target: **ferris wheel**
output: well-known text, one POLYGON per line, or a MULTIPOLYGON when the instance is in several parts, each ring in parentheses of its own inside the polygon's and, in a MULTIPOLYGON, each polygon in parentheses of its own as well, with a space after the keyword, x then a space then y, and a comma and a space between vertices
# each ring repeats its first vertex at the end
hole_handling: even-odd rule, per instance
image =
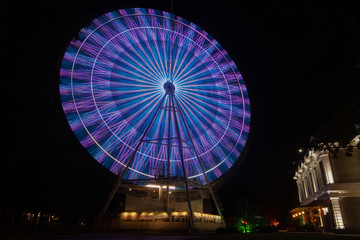
POLYGON ((64 112, 71 127, 80 142, 99 163, 115 174, 120 175, 125 179, 151 179, 160 174, 167 177, 182 176, 203 183, 208 183, 218 178, 230 168, 239 157, 244 147, 249 133, 250 119, 250 106, 247 90, 241 75, 232 59, 216 40, 196 25, 182 18, 163 11, 136 8, 110 12, 97 18, 79 32, 79 36, 71 42, 63 58, 60 74, 60 93, 64 112))

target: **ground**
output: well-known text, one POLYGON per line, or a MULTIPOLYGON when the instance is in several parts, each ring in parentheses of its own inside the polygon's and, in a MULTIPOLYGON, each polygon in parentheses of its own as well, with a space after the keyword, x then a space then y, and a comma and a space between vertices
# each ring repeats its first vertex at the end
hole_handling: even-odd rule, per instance
POLYGON ((41 240, 45 239, 54 240, 84 240, 88 239, 95 240, 115 240, 119 239, 124 240, 195 240, 304 240, 302 239, 311 240, 351 240, 360 239, 360 235, 348 234, 334 234, 312 233, 267 233, 245 234, 218 234, 196 235, 172 235, 164 234, 160 235, 152 234, 134 234, 112 233, 85 233, 84 234, 54 235, 50 237, 42 234, 32 234, 0 235, 0 239, 13 240, 22 240, 29 239, 33 240, 37 239, 41 240))

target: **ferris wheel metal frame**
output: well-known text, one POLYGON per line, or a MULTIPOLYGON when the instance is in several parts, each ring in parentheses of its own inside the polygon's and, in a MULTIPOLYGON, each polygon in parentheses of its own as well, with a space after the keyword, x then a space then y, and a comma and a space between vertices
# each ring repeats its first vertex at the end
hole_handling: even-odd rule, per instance
MULTIPOLYGON (((206 186, 215 205, 216 209, 218 213, 223 220, 223 216, 219 206, 219 204, 212 188, 210 182, 207 177, 202 163, 196 149, 190 132, 187 124, 188 124, 183 114, 175 95, 175 87, 170 79, 164 84, 164 88, 167 94, 162 97, 159 105, 157 107, 155 113, 151 119, 150 123, 147 127, 135 149, 135 150, 127 164, 125 170, 119 176, 98 217, 96 225, 98 225, 106 212, 110 204, 118 190, 124 179, 124 177, 130 166, 134 160, 137 152, 143 142, 153 141, 155 139, 149 140, 145 140, 145 138, 148 134, 149 130, 154 122, 154 120, 158 114, 161 108, 167 111, 169 117, 167 123, 169 127, 171 124, 171 112, 175 113, 174 114, 175 122, 175 126, 177 134, 177 141, 181 159, 181 163, 183 170, 184 175, 183 179, 185 186, 186 193, 188 206, 189 210, 190 228, 194 230, 193 212, 189 195, 188 177, 186 171, 184 160, 183 151, 183 144, 184 140, 181 139, 180 134, 179 124, 177 120, 179 117, 185 123, 185 127, 188 135, 191 141, 190 146, 195 152, 196 158, 200 165, 206 182, 206 186), (168 104, 167 108, 161 107, 166 97, 168 100, 168 104)), ((166 210, 169 206, 169 190, 170 168, 170 157, 168 159, 168 167, 166 172, 166 176, 168 180, 166 186, 166 210)), ((169 130, 168 134, 169 134, 167 138, 160 140, 167 140, 168 156, 170 156, 171 149, 173 145, 169 130)), ((158 144, 155 140, 154 144, 158 144)))
MULTIPOLYGON (((65 113, 76 110, 76 116, 68 116, 69 123, 75 133, 80 131, 78 126, 83 126, 90 137, 102 151, 120 166, 116 171, 118 178, 98 217, 95 225, 98 225, 108 208, 124 179, 129 179, 128 174, 129 170, 141 174, 152 179, 155 177, 132 167, 138 153, 146 157, 151 157, 140 150, 143 145, 161 145, 167 147, 165 160, 167 163, 164 172, 167 179, 172 177, 171 170, 173 149, 177 149, 181 170, 182 178, 184 182, 189 211, 190 229, 194 228, 193 214, 191 204, 189 197, 188 175, 189 167, 186 162, 191 159, 184 157, 184 149, 190 149, 192 152, 191 162, 197 166, 198 170, 196 174, 191 176, 192 180, 201 179, 200 182, 204 183, 208 189, 211 197, 215 204, 218 213, 222 218, 222 213, 215 193, 213 192, 211 181, 219 176, 231 166, 234 162, 224 163, 231 156, 233 158, 238 154, 239 156, 242 149, 238 149, 240 144, 244 147, 249 129, 250 113, 249 104, 245 85, 238 82, 242 79, 240 74, 235 70, 236 66, 225 52, 215 40, 207 36, 205 32, 192 23, 186 22, 192 31, 200 35, 209 42, 212 48, 216 49, 216 60, 202 47, 196 43, 193 44, 206 53, 206 57, 215 63, 213 67, 221 69, 218 64, 220 58, 224 60, 228 72, 228 76, 220 70, 223 78, 231 76, 238 85, 234 87, 227 85, 228 93, 226 93, 230 100, 229 112, 230 116, 225 130, 219 129, 224 132, 217 136, 220 140, 201 152, 199 152, 198 147, 200 143, 194 141, 200 136, 195 136, 193 129, 197 122, 189 118, 189 110, 184 108, 185 101, 181 102, 181 95, 179 99, 177 88, 172 70, 175 64, 173 55, 174 41, 169 39, 166 43, 170 46, 163 48, 167 50, 167 58, 166 66, 162 66, 166 69, 165 80, 161 87, 164 93, 151 108, 150 112, 145 118, 142 123, 141 130, 137 136, 139 140, 134 144, 128 146, 131 150, 122 163, 106 151, 106 149, 96 142, 96 137, 92 136, 86 125, 86 120, 82 119, 80 107, 84 104, 80 102, 78 108, 76 96, 79 95, 74 89, 76 83, 72 80, 82 73, 76 74, 75 60, 76 62, 79 52, 83 45, 88 39, 90 35, 105 25, 101 17, 93 21, 98 25, 87 37, 85 33, 81 44, 74 42, 72 48, 80 48, 74 56, 70 55, 66 57, 72 61, 72 67, 66 67, 71 70, 67 70, 65 66, 62 76, 64 80, 70 77, 71 91, 63 86, 64 97, 67 101, 66 94, 71 95, 69 105, 64 101, 63 105, 65 113), (234 140, 230 139, 226 144, 234 146, 221 150, 221 161, 210 163, 216 165, 211 168, 206 164, 207 152, 211 151, 215 148, 219 148, 218 144, 223 139, 230 124, 231 114, 238 114, 238 121, 241 120, 236 129, 231 129, 234 140), (167 135, 160 138, 155 138, 152 129, 155 123, 158 119, 160 113, 167 118, 158 125, 164 128, 167 135), (232 101, 236 101, 236 98, 232 99, 232 88, 238 88, 240 92, 241 96, 238 101, 242 104, 241 108, 238 113, 233 108, 232 101), (225 170, 221 170, 209 179, 208 175, 221 165, 226 165, 225 170), (80 119, 81 124, 73 122, 77 116, 80 119), (241 130, 240 133, 236 133, 237 128, 241 130)), ((144 9, 134 9, 130 15, 126 10, 119 10, 120 14, 117 19, 134 17, 145 16, 162 18, 169 22, 163 27, 154 27, 166 32, 168 32, 174 35, 178 34, 187 39, 185 41, 193 41, 190 38, 175 31, 174 24, 182 24, 183 19, 174 16, 172 12, 170 14, 165 12, 157 15, 156 11, 148 9, 149 13, 144 13, 144 9)), ((118 35, 116 35, 106 42, 93 43, 96 44, 103 44, 100 51, 96 56, 91 72, 91 79, 97 77, 94 68, 96 61, 101 58, 100 54, 104 47, 118 35)), ((101 115, 94 92, 96 85, 91 81, 91 86, 92 98, 102 121, 111 132, 113 132, 101 115)), ((166 209, 168 209, 169 203, 169 181, 167 181, 166 188, 166 209)), ((89 139, 79 139, 84 146, 88 146, 89 139)), ((221 125, 216 119, 217 115, 212 119, 216 124, 221 125)), ((108 22, 115 21, 109 13, 106 17, 111 16, 108 22)), ((133 29, 141 29, 141 26, 133 29)), ((123 31, 128 33, 130 29, 123 31)), ((218 94, 217 90, 212 94, 218 94)), ((211 78, 213 73, 208 74, 211 78)), ((193 52, 188 52, 187 55, 191 54, 193 52)), ((175 175, 180 173, 175 171, 175 175)), ((196 59, 201 62, 204 60, 196 59)), ((68 63, 64 62, 64 66, 68 63)), ((200 94, 200 98, 204 98, 200 94)), ((123 144, 128 145, 124 141, 123 144)))

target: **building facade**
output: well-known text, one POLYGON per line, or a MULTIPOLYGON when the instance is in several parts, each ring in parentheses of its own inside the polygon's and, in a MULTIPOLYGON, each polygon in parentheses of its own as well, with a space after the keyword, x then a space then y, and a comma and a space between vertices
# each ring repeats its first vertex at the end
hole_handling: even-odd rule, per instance
POLYGON ((322 145, 320 150, 312 150, 304 157, 304 161, 300 163, 294 177, 297 184, 300 206, 294 209, 290 212, 293 218, 298 220, 301 225, 311 225, 317 229, 322 229, 328 231, 340 230, 355 231, 360 231, 360 154, 358 146, 360 139, 360 134, 346 147, 340 147, 338 143, 322 145))
MULTIPOLYGON (((189 209, 185 190, 171 185, 171 190, 169 193, 169 201, 167 204, 165 195, 162 192, 166 185, 147 184, 149 185, 123 184, 119 189, 112 203, 109 208, 110 210, 106 215, 101 224, 101 228, 115 229, 120 230, 149 231, 184 232, 191 230, 191 222, 189 209)), ((197 189, 193 188, 189 190, 189 198, 192 209, 193 230, 204 232, 211 232, 215 231, 219 228, 225 228, 226 226, 221 216, 214 213, 208 193, 205 189, 197 189)))

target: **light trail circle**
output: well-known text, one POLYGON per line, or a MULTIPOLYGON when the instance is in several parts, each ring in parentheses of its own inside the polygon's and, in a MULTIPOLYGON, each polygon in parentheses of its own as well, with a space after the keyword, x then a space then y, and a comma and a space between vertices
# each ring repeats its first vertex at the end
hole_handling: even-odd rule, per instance
POLYGON ((166 169, 170 162, 170 176, 183 176, 177 132, 175 128, 175 120, 179 125, 181 143, 187 176, 201 182, 206 183, 200 162, 209 180, 213 181, 229 169, 239 157, 245 145, 250 126, 250 105, 245 84, 234 62, 220 44, 207 33, 194 24, 170 13, 149 9, 126 9, 108 13, 97 18, 79 32, 79 36, 71 42, 63 58, 60 73, 60 93, 63 109, 71 128, 81 143, 98 162, 115 174, 121 174, 133 154, 134 158, 124 179, 152 178, 156 175, 166 175, 166 169), (170 99, 164 88, 170 80, 174 90, 175 107, 169 108, 170 99), (146 135, 142 138, 152 118, 154 122, 146 135), (169 141, 171 148, 170 156, 167 149, 169 141))

